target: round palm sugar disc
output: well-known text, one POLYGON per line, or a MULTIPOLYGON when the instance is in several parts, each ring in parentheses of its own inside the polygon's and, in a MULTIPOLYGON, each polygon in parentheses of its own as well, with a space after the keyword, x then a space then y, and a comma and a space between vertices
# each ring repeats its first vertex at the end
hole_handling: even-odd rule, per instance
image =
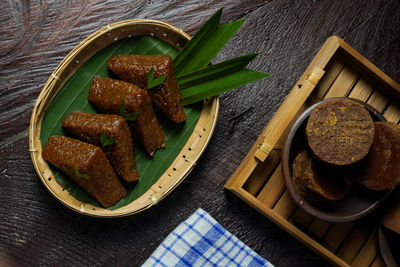
POLYGON ((347 98, 336 98, 324 102, 314 108, 309 117, 306 128, 306 135, 309 146, 314 154, 320 161, 337 166, 341 166, 354 163, 362 159, 367 155, 374 137, 374 128, 373 121, 368 111, 362 105, 347 98))

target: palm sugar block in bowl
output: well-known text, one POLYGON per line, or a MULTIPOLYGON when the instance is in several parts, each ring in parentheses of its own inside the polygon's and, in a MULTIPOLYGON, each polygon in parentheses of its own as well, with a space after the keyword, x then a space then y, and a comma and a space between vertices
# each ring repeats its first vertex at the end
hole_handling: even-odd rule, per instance
POLYGON ((394 189, 400 182, 400 125, 384 121, 374 123, 375 131, 375 135, 369 152, 363 163, 363 167, 358 179, 359 182, 369 189, 374 190, 394 189))
POLYGON ((350 189, 350 182, 348 178, 345 178, 345 173, 337 169, 324 166, 320 163, 314 160, 306 149, 298 154, 294 160, 292 167, 292 178, 293 184, 297 192, 298 192, 305 198, 311 201, 321 201, 330 200, 332 201, 341 199, 347 195, 350 189))
POLYGON ((42 157, 47 161, 52 164, 70 177, 75 182, 98 201, 104 207, 110 207, 122 198, 126 196, 127 192, 120 182, 101 148, 97 146, 75 139, 63 136, 51 136, 48 140, 42 152, 42 157))
POLYGON ((361 104, 346 98, 337 98, 322 103, 315 108, 311 113, 306 126, 306 137, 310 148, 313 154, 321 161, 330 165, 337 166, 345 166, 359 161, 367 155, 372 143, 374 136, 374 129, 373 120, 369 113, 361 104))

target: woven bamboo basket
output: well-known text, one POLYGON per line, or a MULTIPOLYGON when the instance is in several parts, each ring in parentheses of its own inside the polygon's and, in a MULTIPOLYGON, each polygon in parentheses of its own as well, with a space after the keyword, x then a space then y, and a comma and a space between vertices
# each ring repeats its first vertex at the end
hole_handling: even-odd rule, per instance
POLYGON ((292 125, 298 116, 308 107, 321 100, 334 97, 351 97, 367 103, 383 114, 386 120, 395 123, 400 123, 400 86, 383 72, 338 37, 334 36, 328 39, 312 61, 281 105, 276 113, 257 140, 241 164, 226 184, 225 187, 241 198, 251 206, 284 229, 293 236, 338 266, 386 266, 379 252, 377 237, 377 227, 379 223, 379 209, 369 216, 357 221, 334 223, 314 217, 301 208, 291 197, 285 185, 282 172, 281 163, 282 149, 292 125))
POLYGON ((216 124, 219 107, 219 98, 215 97, 205 100, 199 119, 190 137, 178 155, 169 167, 151 188, 138 198, 126 206, 113 210, 105 209, 81 202, 68 193, 57 181, 47 163, 41 156, 42 148, 40 137, 42 121, 45 113, 51 102, 63 86, 79 67, 96 53, 116 41, 127 37, 148 35, 158 38, 179 49, 183 47, 190 39, 190 36, 181 30, 165 22, 145 19, 121 21, 107 26, 97 31, 88 37, 73 49, 61 62, 47 81, 39 95, 32 112, 29 131, 29 149, 34 167, 44 185, 55 198, 72 210, 88 215, 99 217, 118 217, 134 214, 149 208, 157 203, 166 196, 178 185, 182 182, 191 171, 208 144, 210 140, 216 124))

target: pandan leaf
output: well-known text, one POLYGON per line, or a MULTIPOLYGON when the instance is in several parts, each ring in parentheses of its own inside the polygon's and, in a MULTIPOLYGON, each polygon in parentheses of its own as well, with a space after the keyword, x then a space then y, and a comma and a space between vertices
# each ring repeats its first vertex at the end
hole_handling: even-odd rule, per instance
POLYGON ((86 179, 88 180, 89 179, 89 175, 87 174, 80 173, 77 167, 74 168, 74 173, 76 177, 86 179))
POLYGON ((140 112, 129 113, 128 115, 126 112, 126 108, 125 103, 126 102, 122 101, 120 107, 119 106, 120 114, 125 120, 133 121, 136 120, 139 113, 140 112))
POLYGON ((216 77, 207 81, 193 86, 182 91, 182 97, 184 106, 195 103, 199 101, 222 93, 233 89, 246 84, 269 76, 269 74, 252 70, 244 69, 235 72, 229 75, 225 75, 221 77, 216 77), (211 91, 210 88, 214 88, 211 91))
POLYGON ((183 76, 179 80, 179 86, 181 90, 183 90, 208 81, 208 80, 222 77, 226 75, 229 75, 237 71, 242 70, 259 54, 251 54, 239 57, 216 64, 208 66, 204 68, 197 71, 192 72, 183 76))
POLYGON ((163 82, 167 76, 167 75, 162 76, 157 78, 154 78, 154 71, 152 67, 148 73, 147 85, 147 89, 149 89, 157 86, 163 83, 163 82))
POLYGON ((240 20, 229 23, 223 25, 219 25, 222 9, 219 9, 198 31, 188 43, 184 47, 174 59, 174 65, 178 80, 179 85, 182 91, 183 104, 188 105, 233 89, 246 84, 269 76, 269 74, 246 69, 247 64, 254 59, 257 54, 253 54, 237 57, 215 65, 210 65, 212 60, 231 38, 244 22, 244 20, 240 20))
POLYGON ((102 147, 104 147, 114 144, 116 140, 116 138, 107 138, 105 131, 102 131, 99 137, 100 139, 100 140, 102 147))

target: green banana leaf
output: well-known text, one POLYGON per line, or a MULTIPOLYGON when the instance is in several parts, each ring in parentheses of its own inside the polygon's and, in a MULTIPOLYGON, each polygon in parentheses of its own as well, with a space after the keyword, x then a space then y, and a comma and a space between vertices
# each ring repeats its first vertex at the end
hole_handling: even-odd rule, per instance
MULTIPOLYGON (((148 36, 126 38, 114 43, 100 51, 83 64, 65 84, 49 106, 44 116, 41 127, 41 140, 43 147, 51 135, 69 135, 61 126, 61 120, 72 111, 81 110, 92 113, 96 113, 95 108, 88 102, 87 98, 88 92, 93 76, 98 75, 105 77, 113 77, 109 71, 106 62, 110 56, 118 54, 168 54, 174 57, 178 54, 178 51, 170 45, 156 38, 148 36)), ((145 152, 139 145, 135 144, 135 154, 137 166, 141 177, 138 183, 131 184, 123 183, 128 192, 127 196, 108 209, 117 209, 130 203, 139 197, 144 193, 152 186, 171 164, 185 144, 192 133, 200 115, 202 108, 202 103, 198 103, 184 108, 187 116, 186 122, 178 125, 172 122, 158 112, 158 116, 159 122, 164 132, 167 148, 158 151, 153 159, 150 159, 145 152)), ((72 195, 80 201, 100 207, 99 203, 70 179, 69 177, 62 173, 53 166, 49 166, 58 182, 72 195)))

